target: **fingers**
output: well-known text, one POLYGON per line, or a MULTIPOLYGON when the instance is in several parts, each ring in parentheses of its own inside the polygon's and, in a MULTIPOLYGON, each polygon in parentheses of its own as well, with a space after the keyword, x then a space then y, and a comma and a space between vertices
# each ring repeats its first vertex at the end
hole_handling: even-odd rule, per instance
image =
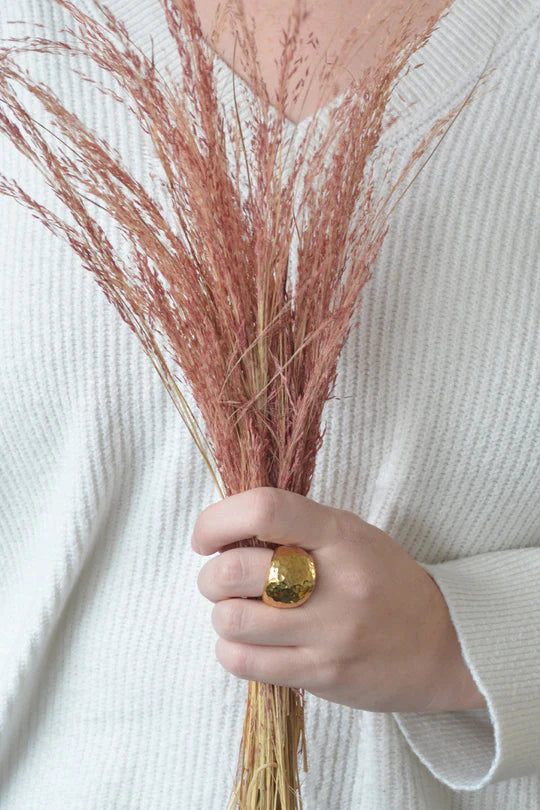
POLYGON ((309 551, 333 544, 340 540, 336 509, 326 506, 299 494, 271 487, 259 487, 226 498, 208 507, 199 514, 193 530, 192 543, 194 550, 203 555, 211 555, 231 543, 254 536, 262 540, 287 545, 297 545, 309 551))
POLYGON ((245 644, 274 647, 278 646, 291 647, 308 645, 317 638, 317 631, 309 620, 309 614, 303 605, 293 610, 283 611, 253 599, 229 599, 217 603, 212 610, 212 624, 219 636, 228 641, 245 644))
POLYGON ((246 547, 227 551, 220 555, 213 558, 206 563, 199 573, 197 585, 202 595, 213 602, 217 602, 234 597, 260 597, 263 593, 273 553, 272 549, 246 547))
POLYGON ((251 644, 275 646, 308 644, 316 640, 320 629, 319 623, 314 621, 311 609, 306 610, 308 602, 291 610, 281 610, 249 597, 261 597, 265 586, 267 575, 273 553, 271 549, 253 548, 247 547, 228 551, 209 560, 199 572, 198 585, 201 594, 216 604, 212 612, 212 623, 217 633, 227 640, 251 644))
POLYGON ((312 684, 319 685, 319 681, 324 684, 323 670, 315 665, 309 650, 299 647, 270 647, 254 646, 232 642, 219 638, 216 644, 216 657, 224 668, 239 678, 289 687, 300 687, 309 689, 312 684))

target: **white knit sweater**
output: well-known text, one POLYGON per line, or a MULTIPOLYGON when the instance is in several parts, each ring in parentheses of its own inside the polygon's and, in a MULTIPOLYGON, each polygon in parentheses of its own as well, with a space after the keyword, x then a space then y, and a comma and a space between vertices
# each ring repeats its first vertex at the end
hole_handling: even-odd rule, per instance
MULTIPOLYGON (((434 576, 446 599, 468 664, 489 709, 432 714, 366 713, 306 695, 307 772, 302 793, 306 810, 533 810, 540 807, 540 14, 538 0, 457 0, 448 14, 392 98, 391 107, 403 116, 391 135, 397 170, 419 136, 473 86, 495 42, 493 81, 461 115, 398 207, 364 296, 360 325, 351 335, 340 363, 336 395, 324 412, 327 430, 309 497, 354 512, 390 534, 434 576)), ((205 560, 194 554, 189 542, 196 515, 218 497, 207 470, 146 354, 75 255, 14 201, 0 198, 0 810, 225 810, 234 778, 248 683, 226 672, 216 660, 210 603, 197 591, 197 574, 205 560)), ((28 66, 104 137, 119 147, 132 171, 147 182, 155 159, 130 113, 71 72, 67 58, 41 57, 28 66)), ((160 64, 175 64, 175 53, 157 0, 112 0, 110 4, 144 49, 153 45, 160 64)), ((2 0, 0 36, 39 32, 6 20, 43 22, 45 35, 57 37, 70 18, 49 0, 2 0)), ((62 208, 37 171, 3 139, 0 170, 59 213, 62 208)), ((231 71, 219 60, 220 89, 225 105, 231 102, 231 71)), ((243 90, 240 111, 249 116, 249 91, 243 90)), ((100 80, 97 68, 78 62, 100 80)))

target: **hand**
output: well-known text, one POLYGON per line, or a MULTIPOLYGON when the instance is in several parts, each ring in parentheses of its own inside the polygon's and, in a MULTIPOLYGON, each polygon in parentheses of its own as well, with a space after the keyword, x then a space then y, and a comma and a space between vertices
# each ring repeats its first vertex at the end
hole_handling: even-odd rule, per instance
POLYGON ((207 508, 197 517, 192 538, 193 549, 203 555, 221 554, 210 559, 199 572, 198 584, 201 594, 213 602, 212 623, 218 635, 216 657, 226 670, 243 679, 301 688, 327 700, 363 710, 429 712, 485 707, 483 695, 478 691, 461 655, 460 645, 443 596, 431 576, 387 534, 351 512, 330 507, 292 492, 269 487, 260 487, 225 498, 207 508), (298 545, 313 554, 318 575, 313 593, 305 603, 293 609, 284 610, 264 604, 260 599, 273 553, 272 549, 231 546, 250 536, 281 545, 298 545))

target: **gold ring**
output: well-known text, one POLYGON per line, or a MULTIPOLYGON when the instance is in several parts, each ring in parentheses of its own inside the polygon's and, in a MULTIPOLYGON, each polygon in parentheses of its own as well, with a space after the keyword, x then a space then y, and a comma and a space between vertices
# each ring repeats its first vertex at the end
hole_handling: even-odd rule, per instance
POLYGON ((278 546, 274 551, 267 575, 267 580, 262 597, 263 602, 276 608, 292 608, 297 607, 306 601, 310 596, 315 586, 316 580, 316 572, 315 563, 312 556, 302 548, 291 546, 278 546))

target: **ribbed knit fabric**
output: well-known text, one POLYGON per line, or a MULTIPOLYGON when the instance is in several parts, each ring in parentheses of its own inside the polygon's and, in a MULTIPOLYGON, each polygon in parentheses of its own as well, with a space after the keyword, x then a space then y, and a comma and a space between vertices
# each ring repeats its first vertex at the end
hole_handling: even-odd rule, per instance
MULTIPOLYGON (((342 354, 335 395, 324 411, 327 431, 309 496, 352 511, 388 533, 433 575, 447 601, 466 659, 489 708, 436 714, 365 713, 305 694, 309 772, 302 777, 305 810, 533 810, 540 807, 540 14, 538 0, 457 0, 403 80, 389 105, 403 117, 389 133, 396 173, 420 136, 473 86, 493 46, 494 78, 462 114, 392 214, 391 225, 364 296, 360 322, 342 354)), ((190 536, 198 512, 218 498, 207 470, 147 356, 76 256, 11 199, 0 198, 0 810, 225 810, 234 778, 248 686, 217 663, 210 603, 197 591, 197 574, 205 561, 191 551, 190 536)), ((73 74, 66 58, 44 56, 26 60, 33 73, 55 89, 67 105, 121 150, 132 172, 151 186, 157 163, 130 112, 73 74)), ((178 63, 157 0, 110 0, 142 48, 154 48, 159 65, 178 63)), ((7 25, 8 20, 40 21, 44 35, 58 37, 70 18, 50 0, 2 0, 0 36, 36 33, 29 25, 7 25)), ((59 213, 61 206, 35 169, 3 139, 0 170, 59 213)), ((219 60, 219 86, 225 106, 232 101, 231 71, 219 60)), ((241 115, 249 115, 249 90, 240 93, 241 115)), ((81 59, 77 65, 102 80, 98 70, 81 59)), ((91 12, 90 0, 77 3, 91 12)))

